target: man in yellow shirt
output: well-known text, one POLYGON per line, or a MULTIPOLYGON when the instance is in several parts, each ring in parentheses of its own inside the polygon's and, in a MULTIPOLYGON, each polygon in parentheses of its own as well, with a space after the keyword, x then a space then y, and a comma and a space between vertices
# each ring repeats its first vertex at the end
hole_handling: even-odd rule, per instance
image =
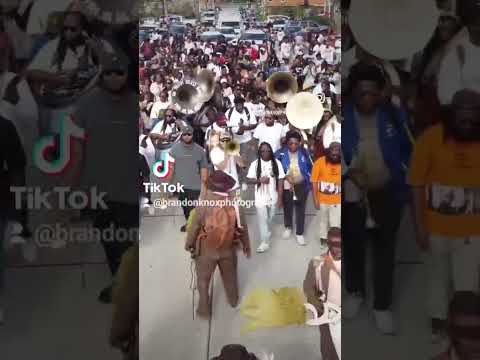
POLYGON ((455 291, 478 291, 480 280, 479 274, 480 254, 480 159, 478 155, 480 151, 480 94, 470 90, 462 90, 455 93, 450 106, 450 115, 448 121, 431 127, 417 141, 410 171, 410 183, 414 189, 414 205, 418 246, 428 254, 429 291, 428 302, 429 310, 432 321, 432 339, 437 342, 445 335, 450 283, 452 278, 455 291))
POLYGON ((316 160, 313 166, 311 180, 313 187, 313 196, 316 209, 319 210, 317 217, 317 221, 319 225, 319 233, 322 246, 326 247, 326 242, 328 229, 332 227, 341 227, 341 146, 339 142, 332 142, 328 148, 327 155, 316 160))

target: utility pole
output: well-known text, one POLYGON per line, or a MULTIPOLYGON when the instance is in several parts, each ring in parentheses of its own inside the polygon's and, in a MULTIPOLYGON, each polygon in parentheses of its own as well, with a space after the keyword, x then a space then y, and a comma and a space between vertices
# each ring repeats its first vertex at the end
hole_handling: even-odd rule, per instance
POLYGON ((163 4, 164 16, 167 16, 168 14, 167 4, 167 0, 163 0, 163 4))

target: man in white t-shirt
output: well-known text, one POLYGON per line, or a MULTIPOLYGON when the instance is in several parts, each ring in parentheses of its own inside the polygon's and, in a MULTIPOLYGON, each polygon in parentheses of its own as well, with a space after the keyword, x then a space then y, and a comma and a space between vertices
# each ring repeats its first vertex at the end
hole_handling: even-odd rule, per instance
POLYGON ((442 61, 438 76, 438 96, 441 104, 449 104, 453 96, 458 89, 467 88, 476 91, 480 91, 480 69, 478 66, 480 59, 480 37, 478 29, 480 25, 480 2, 473 0, 465 0, 465 15, 463 20, 466 26, 466 30, 460 32, 449 44, 445 56, 442 61))
POLYGON ((161 92, 159 98, 153 104, 150 114, 150 119, 155 119, 160 118, 162 114, 161 113, 167 109, 171 104, 171 103, 168 99, 168 94, 165 92, 161 92))
POLYGON ((281 56, 282 59, 290 59, 292 55, 292 44, 289 39, 285 39, 282 43, 280 48, 281 56))
POLYGON ((255 204, 257 212, 257 216, 260 229, 260 238, 261 242, 256 251, 260 253, 267 251, 270 247, 271 229, 276 207, 282 208, 283 186, 283 181, 285 174, 281 163, 274 156, 271 146, 267 143, 261 143, 259 150, 259 157, 250 165, 247 177, 247 183, 255 185, 255 204))
POLYGON ((253 137, 258 140, 259 144, 265 142, 269 144, 272 148, 274 153, 281 148, 281 140, 285 137, 286 133, 286 129, 283 125, 278 122, 275 122, 274 117, 270 114, 266 113, 264 117, 264 122, 261 122, 257 127, 254 132, 253 137))
POLYGON ((254 115, 257 121, 258 122, 265 114, 265 106, 264 104, 260 102, 260 97, 258 94, 254 94, 253 97, 252 103, 250 105, 251 111, 253 115, 254 115))
MULTIPOLYGON (((245 161, 248 166, 255 156, 257 149, 253 140, 252 131, 257 127, 257 122, 254 115, 244 106, 245 100, 240 97, 235 97, 234 102, 235 106, 227 111, 226 115, 227 117, 227 126, 231 128, 234 134, 234 139, 240 143, 240 152, 245 161)), ((246 190, 246 184, 243 183, 247 174, 242 171, 240 175, 240 180, 242 183, 242 190, 246 190)))

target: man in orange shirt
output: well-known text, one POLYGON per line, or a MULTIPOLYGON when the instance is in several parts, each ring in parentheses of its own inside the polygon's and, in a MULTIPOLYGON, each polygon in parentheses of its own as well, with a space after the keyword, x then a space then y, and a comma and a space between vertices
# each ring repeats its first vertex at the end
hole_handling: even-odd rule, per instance
POLYGON ((326 242, 328 229, 332 227, 341 227, 341 147, 340 143, 335 141, 330 144, 326 156, 320 158, 315 161, 312 171, 311 181, 313 185, 313 196, 316 209, 319 210, 317 218, 318 218, 320 239, 322 244, 326 250, 326 242))
POLYGON ((427 266, 429 286, 427 301, 432 324, 432 340, 438 342, 446 335, 446 322, 451 280, 455 291, 471 291, 478 292, 480 280, 479 268, 480 262, 480 209, 479 205, 480 189, 480 99, 480 94, 470 90, 460 90, 454 95, 450 107, 450 115, 448 121, 433 126, 425 131, 416 144, 410 171, 410 183, 414 189, 414 203, 417 245, 428 254, 427 266))

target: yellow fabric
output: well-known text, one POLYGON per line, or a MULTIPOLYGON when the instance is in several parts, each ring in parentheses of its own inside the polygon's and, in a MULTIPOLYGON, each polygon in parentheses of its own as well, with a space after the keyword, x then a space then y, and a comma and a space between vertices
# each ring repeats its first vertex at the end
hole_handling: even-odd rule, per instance
POLYGON ((187 229, 186 227, 187 233, 191 227, 192 222, 196 215, 196 209, 194 209, 190 212, 189 217, 187 221, 187 229))
POLYGON ((298 288, 282 288, 278 289, 257 289, 247 296, 241 307, 240 311, 243 316, 249 320, 242 330, 243 333, 255 331, 262 328, 269 328, 282 327, 294 325, 305 325, 307 318, 306 310, 304 306, 306 299, 302 290, 298 288))

